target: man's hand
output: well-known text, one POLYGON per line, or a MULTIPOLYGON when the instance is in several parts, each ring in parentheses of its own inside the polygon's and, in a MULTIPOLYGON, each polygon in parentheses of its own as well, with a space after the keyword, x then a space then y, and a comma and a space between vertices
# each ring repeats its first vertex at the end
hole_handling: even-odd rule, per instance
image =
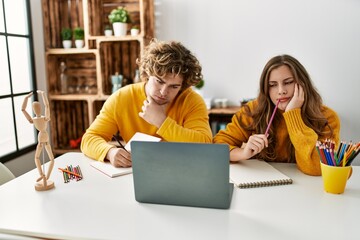
POLYGON ((142 112, 139 113, 139 116, 149 123, 159 128, 165 120, 167 116, 166 115, 166 110, 167 104, 161 105, 157 104, 150 96, 148 99, 144 101, 142 108, 142 112))
POLYGON ((122 148, 111 148, 108 152, 106 156, 106 160, 107 158, 113 166, 118 167, 132 167, 131 154, 124 149, 122 148))

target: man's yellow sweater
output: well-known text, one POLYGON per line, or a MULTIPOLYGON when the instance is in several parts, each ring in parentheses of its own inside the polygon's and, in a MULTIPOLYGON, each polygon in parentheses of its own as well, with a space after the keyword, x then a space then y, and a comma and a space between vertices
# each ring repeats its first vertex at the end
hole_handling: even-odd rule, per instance
MULTIPOLYGON (((310 175, 321 175, 320 164, 320 158, 316 149, 316 140, 325 140, 318 137, 316 132, 305 124, 301 116, 301 109, 299 108, 285 112, 281 112, 283 117, 277 126, 275 126, 276 134, 276 144, 275 149, 277 156, 276 162, 287 162, 290 158, 290 154, 287 149, 287 141, 289 135, 293 147, 294 145, 296 162, 299 169, 303 172, 310 175)), ((230 150, 237 147, 241 147, 243 143, 247 142, 249 138, 253 133, 242 128, 239 123, 239 117, 241 114, 245 115, 243 108, 242 108, 232 117, 232 122, 227 125, 226 129, 222 130, 215 136, 213 141, 216 143, 225 143, 230 145, 230 150)), ((323 114, 333 131, 333 135, 331 137, 337 145, 339 144, 340 126, 340 121, 336 113, 331 109, 323 105, 323 114)), ((251 111, 253 111, 257 105, 257 101, 255 100, 248 103, 251 111)), ((242 117, 245 125, 251 123, 252 118, 248 117, 242 117)), ((325 136, 329 138, 330 136, 325 136)))
POLYGON ((168 107, 166 120, 163 123, 160 128, 155 127, 147 122, 138 115, 146 98, 145 89, 145 82, 129 85, 120 89, 109 97, 103 106, 99 114, 83 136, 81 144, 81 149, 84 154, 91 158, 101 161, 103 161, 109 149, 115 146, 108 143, 111 139, 113 134, 119 131, 122 138, 127 143, 136 132, 141 132, 150 135, 162 138, 163 141, 196 142, 211 143, 212 139, 212 133, 209 124, 208 112, 202 97, 189 88, 179 94, 168 107))

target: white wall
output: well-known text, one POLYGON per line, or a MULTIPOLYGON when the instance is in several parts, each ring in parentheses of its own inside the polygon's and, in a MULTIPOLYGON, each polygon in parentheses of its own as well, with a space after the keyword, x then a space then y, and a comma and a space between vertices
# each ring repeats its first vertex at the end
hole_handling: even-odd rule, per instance
POLYGON ((156 37, 163 40, 177 40, 182 42, 196 54, 202 64, 206 83, 204 88, 205 96, 217 98, 229 98, 233 104, 239 104, 240 99, 253 97, 257 96, 259 79, 263 67, 270 58, 276 55, 286 53, 294 56, 306 67, 311 76, 313 81, 323 98, 325 104, 336 110, 341 119, 341 139, 348 140, 360 141, 360 113, 359 109, 360 99, 360 66, 360 1, 356 0, 256 0, 224 0, 220 1, 198 0, 155 0, 156 6, 156 37))
MULTIPOLYGON (((342 122, 341 136, 343 140, 349 140, 360 141, 360 113, 359 109, 360 97, 360 66, 360 1, 356 0, 226 0, 219 1, 198 0, 155 0, 156 36, 163 40, 175 40, 183 42, 189 49, 193 51, 202 63, 206 84, 204 88, 205 96, 216 98, 228 98, 234 104, 239 104, 240 99, 253 97, 257 95, 259 78, 263 67, 268 60, 275 55, 286 53, 292 55, 302 62, 312 77, 314 83, 323 97, 324 103, 338 112, 342 122)), ((41 8, 41 0, 31 0, 32 15, 38 88, 45 89, 44 49, 41 8)), ((14 166, 14 162, 21 160, 14 160, 7 165, 14 166)), ((359 156, 356 163, 360 163, 359 156)))

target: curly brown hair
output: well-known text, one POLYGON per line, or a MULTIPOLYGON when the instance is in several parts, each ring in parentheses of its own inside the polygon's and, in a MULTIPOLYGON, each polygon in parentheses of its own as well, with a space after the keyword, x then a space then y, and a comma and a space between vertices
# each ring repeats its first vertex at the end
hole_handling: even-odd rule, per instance
POLYGON ((166 42, 153 39, 145 48, 141 59, 137 59, 137 63, 139 66, 141 81, 147 81, 151 75, 162 78, 169 74, 176 75, 181 75, 183 79, 181 90, 187 89, 188 87, 197 85, 202 78, 202 68, 197 58, 185 47, 179 42, 172 41, 166 42))
MULTIPOLYGON (((271 71, 283 65, 288 66, 295 80, 304 90, 304 102, 301 108, 301 115, 304 122, 307 126, 311 128, 320 136, 324 136, 331 137, 333 132, 322 112, 322 98, 314 86, 308 73, 302 64, 298 60, 291 56, 287 55, 280 55, 274 57, 268 61, 263 70, 260 79, 260 84, 258 98, 257 96, 258 105, 252 113, 247 105, 244 106, 246 111, 246 116, 250 117, 254 120, 250 126, 245 126, 240 119, 245 116, 240 116, 239 121, 242 127, 254 133, 264 133, 266 129, 274 108, 275 107, 269 96, 269 78, 271 71), (326 131, 325 127, 329 128, 326 131)), ((275 147, 276 143, 276 139, 275 135, 276 131, 276 126, 282 117, 281 113, 277 112, 270 128, 268 140, 270 145, 257 155, 256 157, 267 160, 275 160, 276 156, 275 147)), ((288 151, 290 154, 289 162, 295 162, 294 149, 289 138, 288 141, 288 151)))

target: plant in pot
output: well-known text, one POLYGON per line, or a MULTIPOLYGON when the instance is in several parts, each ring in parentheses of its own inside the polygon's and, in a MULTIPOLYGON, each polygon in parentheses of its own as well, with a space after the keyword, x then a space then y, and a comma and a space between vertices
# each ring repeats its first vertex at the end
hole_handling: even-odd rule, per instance
POLYGON ((117 36, 125 36, 127 32, 127 24, 131 22, 129 12, 123 7, 121 6, 117 8, 112 10, 108 16, 109 22, 113 25, 114 35, 117 36))
POLYGON ((204 79, 200 79, 200 81, 195 85, 193 89, 197 93, 203 98, 205 103, 207 107, 207 109, 211 109, 212 105, 212 98, 206 97, 205 98, 204 93, 202 89, 204 87, 205 83, 204 79))
POLYGON ((112 29, 110 25, 106 25, 105 27, 104 34, 106 36, 112 36, 112 29))
POLYGON ((132 36, 137 36, 139 33, 139 26, 135 25, 133 26, 132 27, 130 31, 131 35, 132 36))
POLYGON ((201 79, 200 80, 195 86, 194 84, 194 88, 195 92, 196 92, 200 95, 203 96, 203 92, 202 89, 204 85, 204 81, 205 80, 201 79))
POLYGON ((63 28, 61 32, 62 41, 64 49, 65 48, 71 48, 72 44, 72 30, 69 28, 63 28))
POLYGON ((84 29, 83 29, 79 27, 78 27, 74 29, 74 33, 75 43, 76 48, 83 48, 84 44, 84 29))

